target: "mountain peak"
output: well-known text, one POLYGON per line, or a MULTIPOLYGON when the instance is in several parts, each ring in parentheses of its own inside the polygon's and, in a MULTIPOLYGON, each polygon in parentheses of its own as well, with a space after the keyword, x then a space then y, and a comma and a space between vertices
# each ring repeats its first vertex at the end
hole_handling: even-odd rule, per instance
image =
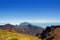
POLYGON ((24 22, 19 25, 21 26, 25 26, 32 25, 32 24, 28 22, 24 22))

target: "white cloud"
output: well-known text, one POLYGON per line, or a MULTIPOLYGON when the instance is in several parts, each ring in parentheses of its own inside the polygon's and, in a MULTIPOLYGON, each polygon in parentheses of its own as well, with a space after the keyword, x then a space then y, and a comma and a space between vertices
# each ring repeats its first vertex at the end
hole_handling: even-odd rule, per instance
POLYGON ((8 23, 16 25, 14 24, 20 24, 21 22, 25 22, 36 23, 60 23, 60 20, 43 20, 37 19, 31 20, 33 19, 29 20, 23 20, 25 19, 22 20, 13 19, 9 20, 0 20, 0 24, 4 24, 8 23))

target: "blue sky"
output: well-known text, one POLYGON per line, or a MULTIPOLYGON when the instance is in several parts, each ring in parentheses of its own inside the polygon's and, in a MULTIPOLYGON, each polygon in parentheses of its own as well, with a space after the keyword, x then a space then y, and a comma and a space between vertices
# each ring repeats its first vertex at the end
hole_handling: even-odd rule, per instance
POLYGON ((26 22, 27 20, 27 22, 36 23, 60 23, 60 2, 59 4, 60 1, 58 0, 0 0, 0 24, 9 23, 14 24, 18 24, 22 22, 26 22))

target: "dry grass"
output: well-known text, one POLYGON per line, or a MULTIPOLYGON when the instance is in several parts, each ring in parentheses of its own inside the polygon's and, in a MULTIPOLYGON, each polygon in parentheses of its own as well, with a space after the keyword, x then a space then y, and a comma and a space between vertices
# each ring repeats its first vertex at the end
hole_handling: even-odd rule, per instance
POLYGON ((20 34, 12 32, 10 32, 5 30, 1 30, 0 28, 0 40, 40 40, 40 39, 34 36, 24 34, 20 34))

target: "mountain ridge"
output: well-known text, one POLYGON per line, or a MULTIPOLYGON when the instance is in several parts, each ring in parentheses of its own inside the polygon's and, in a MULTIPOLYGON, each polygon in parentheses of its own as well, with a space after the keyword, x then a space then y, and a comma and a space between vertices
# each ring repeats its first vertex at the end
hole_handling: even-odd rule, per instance
POLYGON ((18 26, 9 24, 1 25, 0 24, 0 29, 8 30, 11 31, 19 33, 27 34, 36 35, 38 33, 42 33, 42 32, 44 29, 40 27, 39 27, 27 22, 22 22, 24 23, 20 23, 23 25, 16 25, 18 26))

